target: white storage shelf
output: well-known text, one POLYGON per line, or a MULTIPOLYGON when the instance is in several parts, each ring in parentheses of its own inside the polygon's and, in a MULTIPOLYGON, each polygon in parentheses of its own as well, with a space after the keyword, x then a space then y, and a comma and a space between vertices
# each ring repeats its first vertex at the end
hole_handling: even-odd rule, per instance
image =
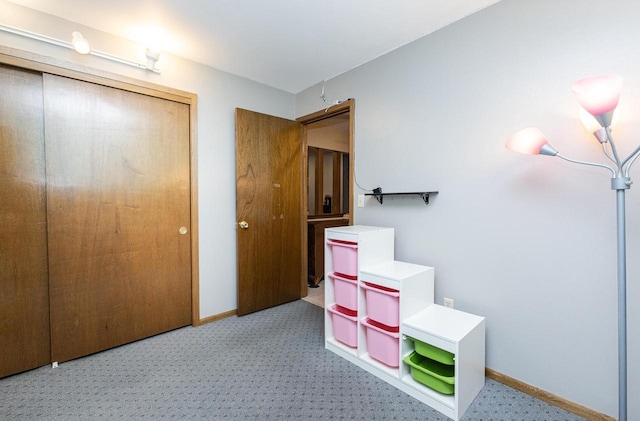
POLYGON ((351 226, 325 229, 325 236, 325 347, 356 365, 382 379, 454 420, 459 420, 484 385, 485 343, 485 329, 484 318, 434 304, 434 268, 394 260, 393 229, 362 226, 351 226), (328 239, 357 243, 358 274, 357 287, 357 346, 352 348, 335 339, 331 314, 327 309, 335 304, 334 282, 328 275, 333 272, 332 252, 326 244, 328 239), (400 336, 398 350, 399 368, 390 367, 370 357, 367 347, 367 327, 360 322, 369 315, 363 286, 364 282, 396 290, 400 292, 398 304, 400 336), (401 360, 414 351, 414 343, 407 336, 451 352, 455 357, 455 389, 453 395, 444 395, 421 384, 411 377, 410 368, 401 360))
MULTIPOLYGON (((433 407, 453 419, 459 420, 483 387, 485 383, 485 318, 434 304, 404 320, 401 327, 401 333, 406 337, 410 337, 445 350, 454 354, 455 362, 455 389, 454 394, 449 396, 440 394, 427 388, 411 378, 409 366, 403 365, 401 376, 404 382, 419 390, 425 392, 425 399, 434 402, 433 407)), ((414 350, 414 342, 406 338, 401 344, 403 356, 411 354, 414 350)))

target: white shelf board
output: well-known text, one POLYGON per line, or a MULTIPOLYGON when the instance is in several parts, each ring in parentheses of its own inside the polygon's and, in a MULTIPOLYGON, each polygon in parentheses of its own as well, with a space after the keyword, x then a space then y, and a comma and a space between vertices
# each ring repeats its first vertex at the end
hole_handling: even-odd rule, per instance
POLYGON ((449 308, 435 304, 433 304, 418 313, 404 320, 402 324, 412 328, 449 341, 459 342, 480 323, 485 319, 482 317, 449 308))

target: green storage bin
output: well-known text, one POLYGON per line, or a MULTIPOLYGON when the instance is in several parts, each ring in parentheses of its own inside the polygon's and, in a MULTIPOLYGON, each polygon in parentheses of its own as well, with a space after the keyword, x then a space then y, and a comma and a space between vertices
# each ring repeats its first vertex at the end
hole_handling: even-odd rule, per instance
POLYGON ((450 395, 454 394, 455 388, 455 366, 443 364, 425 357, 415 352, 404 357, 403 362, 409 365, 412 378, 418 382, 434 390, 443 394, 450 395))
POLYGON ((413 338, 408 338, 414 342, 415 351, 422 356, 439 362, 443 364, 450 365, 454 365, 455 361, 454 354, 447 351, 439 348, 427 343, 417 340, 413 338))

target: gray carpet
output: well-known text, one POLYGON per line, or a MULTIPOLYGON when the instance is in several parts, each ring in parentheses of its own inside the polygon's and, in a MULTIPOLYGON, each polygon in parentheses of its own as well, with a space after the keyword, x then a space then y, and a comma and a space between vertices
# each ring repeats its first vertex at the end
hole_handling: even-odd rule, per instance
MULTIPOLYGON (((192 419, 219 420, 233 419, 354 420, 448 420, 441 414, 325 349, 323 335, 323 309, 304 301, 298 301, 239 318, 233 317, 196 328, 187 327, 66 363, 54 369, 47 366, 0 380, 0 420, 188 420, 192 419)), ((488 379, 486 384, 462 420, 580 420, 583 419, 488 379)))

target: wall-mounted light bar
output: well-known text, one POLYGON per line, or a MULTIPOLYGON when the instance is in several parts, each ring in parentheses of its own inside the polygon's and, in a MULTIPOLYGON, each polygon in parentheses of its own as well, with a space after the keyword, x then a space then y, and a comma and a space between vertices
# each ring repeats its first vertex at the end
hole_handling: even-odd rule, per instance
POLYGON ((150 49, 146 49, 146 57, 147 61, 143 64, 102 52, 91 49, 90 45, 79 32, 72 32, 72 42, 68 42, 6 25, 0 24, 0 31, 10 33, 61 47, 72 49, 81 54, 86 54, 98 57, 137 68, 151 71, 155 73, 161 73, 155 66, 160 54, 158 51, 154 51, 150 49))

